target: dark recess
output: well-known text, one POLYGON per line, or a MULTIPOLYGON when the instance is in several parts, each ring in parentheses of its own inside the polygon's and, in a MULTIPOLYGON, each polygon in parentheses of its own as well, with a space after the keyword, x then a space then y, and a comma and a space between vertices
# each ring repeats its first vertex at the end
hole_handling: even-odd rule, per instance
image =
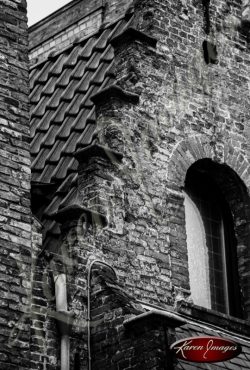
POLYGON ((210 0, 202 0, 204 11, 204 30, 207 35, 209 34, 210 30, 210 16, 209 12, 210 6, 210 0))
POLYGON ((203 49, 205 62, 208 64, 212 63, 213 64, 219 63, 218 62, 217 56, 218 56, 216 45, 213 44, 205 40, 203 43, 203 49))

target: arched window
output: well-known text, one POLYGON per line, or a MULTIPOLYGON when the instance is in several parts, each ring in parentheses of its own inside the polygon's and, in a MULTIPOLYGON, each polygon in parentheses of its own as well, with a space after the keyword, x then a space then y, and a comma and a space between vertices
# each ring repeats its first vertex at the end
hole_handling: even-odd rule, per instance
POLYGON ((241 311, 240 292, 238 274, 238 264, 236 248, 236 240, 232 215, 228 204, 215 180, 207 171, 203 171, 194 165, 188 170, 185 183, 185 200, 184 204, 185 208, 186 226, 189 268, 191 294, 194 304, 215 310, 219 312, 241 317, 241 311))

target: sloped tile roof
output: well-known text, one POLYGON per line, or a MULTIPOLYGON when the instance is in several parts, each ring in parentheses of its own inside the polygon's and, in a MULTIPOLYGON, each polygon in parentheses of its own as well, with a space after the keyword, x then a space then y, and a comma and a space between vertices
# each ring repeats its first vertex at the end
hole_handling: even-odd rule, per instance
POLYGON ((129 20, 122 19, 111 25, 86 40, 77 42, 69 48, 57 55, 51 56, 44 63, 36 65, 30 70, 30 77, 31 131, 32 183, 55 184, 57 189, 51 198, 51 202, 43 212, 43 221, 46 231, 55 235, 59 233, 58 225, 51 219, 51 215, 56 212, 58 208, 70 201, 74 195, 77 181, 77 168, 78 164, 73 154, 79 149, 91 143, 95 127, 95 107, 90 98, 102 89, 114 83, 114 76, 112 71, 114 54, 110 41, 120 33, 128 26, 129 20))
POLYGON ((220 370, 224 369, 235 370, 250 370, 250 342, 246 339, 237 335, 235 336, 232 334, 224 334, 218 330, 212 329, 208 327, 203 326, 199 326, 191 323, 188 324, 177 329, 177 339, 184 339, 189 337, 200 336, 217 336, 230 339, 240 344, 242 348, 242 353, 238 356, 228 361, 215 363, 192 363, 184 361, 178 360, 177 364, 177 370, 220 370))

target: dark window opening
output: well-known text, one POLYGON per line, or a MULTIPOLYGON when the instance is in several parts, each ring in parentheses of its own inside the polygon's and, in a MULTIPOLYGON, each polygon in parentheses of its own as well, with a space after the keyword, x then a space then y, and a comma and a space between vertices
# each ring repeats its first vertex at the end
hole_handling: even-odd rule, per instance
POLYGON ((32 213, 41 221, 44 211, 51 201, 54 194, 56 188, 54 184, 40 183, 34 182, 32 183, 31 192, 31 205, 32 213))
POLYGON ((203 43, 203 49, 205 62, 208 64, 212 63, 213 64, 219 63, 218 62, 217 56, 218 57, 216 45, 213 44, 205 40, 203 43))
POLYGON ((185 184, 185 190, 196 206, 200 214, 203 223, 205 234, 205 239, 208 257, 208 271, 206 272, 208 276, 210 291, 211 309, 238 317, 242 317, 241 306, 238 271, 237 246, 232 215, 228 204, 219 188, 208 173, 200 171, 191 167, 188 171, 185 184))

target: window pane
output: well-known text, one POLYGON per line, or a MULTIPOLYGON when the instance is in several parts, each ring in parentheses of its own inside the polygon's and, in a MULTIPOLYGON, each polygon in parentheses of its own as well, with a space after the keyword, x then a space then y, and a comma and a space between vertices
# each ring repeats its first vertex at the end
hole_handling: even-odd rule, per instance
POLYGON ((197 305, 202 306, 207 308, 211 308, 210 284, 209 277, 208 248, 207 250, 205 231, 202 219, 199 211, 195 204, 186 193, 184 202, 186 217, 186 225, 187 239, 188 251, 189 271, 191 295, 193 302, 197 305))
POLYGON ((189 192, 190 197, 186 194, 185 202, 186 222, 190 280, 192 296, 194 303, 201 306, 219 311, 224 313, 228 312, 227 286, 226 275, 227 276, 225 259, 224 230, 222 212, 220 208, 220 202, 213 198, 213 193, 198 194, 189 192))

